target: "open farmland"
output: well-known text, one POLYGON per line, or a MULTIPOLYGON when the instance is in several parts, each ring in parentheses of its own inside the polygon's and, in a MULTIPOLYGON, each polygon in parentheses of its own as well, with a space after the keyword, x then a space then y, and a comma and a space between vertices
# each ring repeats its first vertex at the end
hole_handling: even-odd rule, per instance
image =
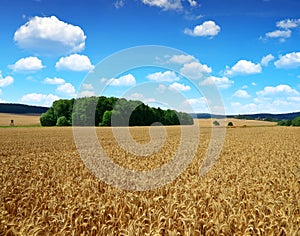
MULTIPOLYGON (((0 197, 0 235, 157 235, 300 235, 300 129, 295 127, 275 127, 250 127, 227 129, 226 137, 221 154, 212 169, 204 177, 199 177, 198 172, 210 139, 210 128, 200 128, 200 142, 196 154, 188 168, 173 182, 154 190, 142 192, 126 191, 109 186, 92 175, 82 162, 77 151, 73 138, 72 128, 42 128, 38 127, 6 129, 0 130, 0 178, 1 182, 0 197)), ((109 156, 114 162, 127 168, 139 170, 149 170, 169 161, 175 153, 180 141, 180 127, 166 127, 167 137, 164 147, 152 156, 141 159, 121 149, 114 140, 111 128, 96 128, 99 140, 109 156)), ((145 143, 149 141, 148 127, 134 127, 129 130, 138 143, 145 143)))
POLYGON ((17 126, 39 126, 40 124, 40 115, 28 115, 18 114, 4 113, 0 113, 0 126, 9 126, 12 119, 13 121, 14 119, 14 125, 17 126))

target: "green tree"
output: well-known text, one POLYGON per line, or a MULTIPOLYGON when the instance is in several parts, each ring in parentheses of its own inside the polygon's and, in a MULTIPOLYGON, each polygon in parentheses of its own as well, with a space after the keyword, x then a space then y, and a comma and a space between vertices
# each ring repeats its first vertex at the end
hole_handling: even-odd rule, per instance
POLYGON ((40 122, 42 126, 55 126, 56 124, 56 118, 55 118, 53 109, 51 106, 48 111, 42 114, 40 118, 40 122))
POLYGON ((70 124, 66 117, 64 116, 62 116, 58 118, 57 121, 56 126, 69 126, 70 124))
POLYGON ((229 127, 232 127, 233 125, 232 121, 231 123, 230 121, 228 124, 229 127))
POLYGON ((213 125, 218 126, 220 126, 220 124, 216 119, 213 123, 213 125))
POLYGON ((292 121, 290 120, 280 120, 277 124, 277 125, 282 126, 291 126, 292 125, 292 121))
POLYGON ((101 123, 98 125, 103 126, 111 126, 111 121, 112 111, 105 111, 103 115, 103 117, 101 123))
POLYGON ((292 126, 300 126, 300 117, 297 117, 293 119, 292 122, 292 126))

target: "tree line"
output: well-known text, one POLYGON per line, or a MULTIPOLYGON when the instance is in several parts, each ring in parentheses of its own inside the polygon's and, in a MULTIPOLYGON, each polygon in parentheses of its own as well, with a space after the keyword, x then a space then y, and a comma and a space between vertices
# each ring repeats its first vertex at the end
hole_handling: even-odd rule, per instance
POLYGON ((55 101, 47 111, 41 115, 40 122, 42 126, 69 126, 71 125, 82 126, 149 126, 156 122, 158 122, 164 125, 193 125, 193 118, 188 114, 183 112, 179 112, 170 109, 164 110, 160 108, 153 108, 139 101, 131 100, 127 100, 123 98, 108 97, 102 96, 98 97, 94 96, 95 97, 88 97, 73 99, 62 99, 55 101))
POLYGON ((296 117, 292 120, 287 120, 289 119, 284 120, 280 120, 277 124, 280 126, 300 126, 300 116, 298 117, 296 117))

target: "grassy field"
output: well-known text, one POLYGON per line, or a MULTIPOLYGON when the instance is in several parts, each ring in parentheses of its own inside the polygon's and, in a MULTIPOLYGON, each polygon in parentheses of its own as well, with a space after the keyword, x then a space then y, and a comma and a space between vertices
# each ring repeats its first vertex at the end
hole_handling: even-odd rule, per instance
MULTIPOLYGON (((173 182, 155 190, 140 192, 122 190, 112 187, 97 179, 84 165, 79 156, 73 137, 72 128, 40 128, 2 129, 0 133, 0 235, 152 235, 300 235, 300 129, 295 127, 250 127, 227 129, 226 138, 220 157, 210 171, 204 177, 199 177, 198 172, 209 142, 211 128, 201 127, 200 142, 196 154, 188 168, 173 182)), ((172 159, 180 141, 180 127, 167 127, 167 141, 158 152, 146 158, 137 157, 121 149, 114 140, 111 128, 97 128, 97 135, 108 156, 116 163, 124 167, 137 170, 151 170, 172 159)), ((137 143, 143 143, 149 141, 148 127, 134 127, 129 129, 137 143)))

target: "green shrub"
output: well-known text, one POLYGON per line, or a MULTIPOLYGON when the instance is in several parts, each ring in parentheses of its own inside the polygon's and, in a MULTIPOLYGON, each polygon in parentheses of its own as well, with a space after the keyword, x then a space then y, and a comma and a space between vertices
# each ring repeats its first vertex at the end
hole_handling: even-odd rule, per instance
POLYGON ((58 118, 57 121, 56 126, 69 126, 70 124, 66 117, 64 116, 62 116, 58 118))
POLYGON ((231 123, 230 121, 228 124, 229 127, 232 127, 233 125, 232 121, 231 123))
POLYGON ((291 126, 292 122, 291 120, 282 120, 278 122, 277 125, 282 126, 291 126))
POLYGON ((292 122, 292 126, 300 126, 300 117, 295 117, 297 118, 294 118, 292 122))
POLYGON ((221 124, 216 120, 212 123, 216 126, 219 126, 221 124))

